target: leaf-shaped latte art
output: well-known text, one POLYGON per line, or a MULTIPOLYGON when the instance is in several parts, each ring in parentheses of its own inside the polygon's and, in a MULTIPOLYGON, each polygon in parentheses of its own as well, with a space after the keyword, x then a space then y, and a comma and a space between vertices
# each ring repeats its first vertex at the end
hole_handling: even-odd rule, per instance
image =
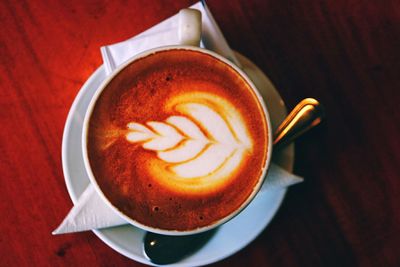
POLYGON ((136 143, 141 143, 143 149, 156 151, 159 159, 169 164, 168 170, 177 176, 183 178, 196 178, 208 176, 219 171, 225 173, 234 170, 236 165, 241 161, 245 151, 252 149, 252 144, 248 137, 246 126, 241 118, 231 104, 223 103, 225 108, 221 108, 217 111, 206 103, 187 102, 182 104, 177 104, 175 108, 179 113, 184 115, 170 116, 164 122, 150 121, 143 124, 132 122, 127 124, 128 132, 125 137, 129 142, 136 143))

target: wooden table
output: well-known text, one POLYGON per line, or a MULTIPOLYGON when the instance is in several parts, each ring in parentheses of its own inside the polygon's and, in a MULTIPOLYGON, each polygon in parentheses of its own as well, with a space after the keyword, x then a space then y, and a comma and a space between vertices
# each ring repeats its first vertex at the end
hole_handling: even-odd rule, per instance
MULTIPOLYGON (((233 256, 215 264, 214 266, 400 266, 400 93, 400 3, 396 1, 341 0, 331 1, 316 1, 238 0, 226 2, 211 0, 207 3, 232 48, 252 59, 271 79, 290 108, 303 98, 311 96, 320 100, 326 107, 327 118, 324 124, 296 142, 295 173, 305 177, 305 182, 290 189, 277 215, 264 232, 246 248, 233 256)), ((90 232, 52 237, 51 232, 60 222, 72 206, 64 181, 61 162, 61 144, 64 125, 70 107, 81 86, 101 63, 99 47, 129 38, 190 5, 195 1, 24 1, 2 0, 0 4, 0 94, 1 110, 0 212, 0 266, 143 266, 115 252, 90 232)))

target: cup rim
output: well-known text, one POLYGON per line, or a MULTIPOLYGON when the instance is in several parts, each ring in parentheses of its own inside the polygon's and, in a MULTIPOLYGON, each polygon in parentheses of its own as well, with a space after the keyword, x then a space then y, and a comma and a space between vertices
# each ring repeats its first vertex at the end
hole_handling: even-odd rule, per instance
POLYGON ((230 220, 243 211, 250 202, 255 198, 266 178, 269 167, 271 162, 273 142, 272 133, 272 128, 269 113, 263 98, 254 84, 244 71, 232 62, 220 55, 212 51, 199 47, 183 45, 173 45, 169 46, 164 46, 150 49, 133 56, 114 70, 101 84, 91 99, 89 104, 83 121, 82 142, 82 150, 84 166, 91 183, 104 202, 122 218, 132 225, 149 232, 167 235, 189 235, 204 232, 215 228, 230 220), (141 223, 137 221, 125 214, 115 206, 111 202, 102 191, 93 173, 88 156, 87 143, 87 139, 90 119, 98 99, 103 91, 107 86, 119 73, 136 60, 143 58, 156 53, 171 50, 187 50, 200 52, 209 55, 233 68, 250 86, 258 101, 262 108, 267 128, 267 137, 268 141, 266 159, 257 183, 254 187, 252 192, 242 204, 233 212, 209 225, 189 230, 170 230, 152 227, 141 223))

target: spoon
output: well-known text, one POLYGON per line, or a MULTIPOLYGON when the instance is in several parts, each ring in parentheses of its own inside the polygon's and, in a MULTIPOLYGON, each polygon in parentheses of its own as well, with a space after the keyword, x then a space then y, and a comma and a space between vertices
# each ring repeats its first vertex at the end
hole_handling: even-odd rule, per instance
MULTIPOLYGON (((217 230, 215 229, 201 233, 192 235, 180 236, 170 236, 147 232, 144 238, 143 245, 145 255, 155 264, 168 264, 176 262, 193 253, 198 250, 210 240, 217 230)), ((290 143, 295 139, 320 123, 324 117, 324 111, 322 105, 316 100, 312 98, 306 98, 297 104, 295 107, 280 125, 274 135, 274 150, 282 147, 290 143)))
POLYGON ((153 263, 158 264, 168 264, 176 262, 193 253, 198 250, 208 242, 215 233, 217 229, 213 229, 208 231, 196 234, 183 236, 173 236, 163 235, 147 232, 144 238, 144 250, 145 254, 153 263))
POLYGON ((320 123, 325 116, 325 113, 323 107, 316 99, 310 98, 306 98, 299 102, 279 126, 274 135, 274 140, 273 144, 274 146, 274 150, 278 149, 294 141, 298 137, 306 132, 320 123))

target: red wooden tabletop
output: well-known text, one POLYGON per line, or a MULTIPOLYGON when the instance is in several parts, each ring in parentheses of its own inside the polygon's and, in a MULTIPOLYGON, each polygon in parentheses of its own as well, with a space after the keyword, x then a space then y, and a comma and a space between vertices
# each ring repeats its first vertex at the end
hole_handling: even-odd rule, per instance
MULTIPOLYGON (((400 138, 400 1, 343 0, 329 1, 234 0, 228 1, 209 0, 208 5, 231 47, 250 58, 268 75, 279 91, 289 109, 304 97, 315 97, 325 105, 327 117, 324 123, 296 142, 295 173, 305 177, 305 182, 290 189, 276 217, 257 239, 244 249, 213 266, 400 266, 400 138)), ((61 146, 63 129, 69 109, 81 86, 101 63, 100 46, 121 41, 133 36, 195 2, 182 0, 161 1, 23 1, 1 0, 0 5, 0 112, 1 116, 0 207, 0 266, 143 266, 113 251, 91 232, 52 236, 51 232, 61 221, 72 206, 64 181, 61 162, 61 146)))

